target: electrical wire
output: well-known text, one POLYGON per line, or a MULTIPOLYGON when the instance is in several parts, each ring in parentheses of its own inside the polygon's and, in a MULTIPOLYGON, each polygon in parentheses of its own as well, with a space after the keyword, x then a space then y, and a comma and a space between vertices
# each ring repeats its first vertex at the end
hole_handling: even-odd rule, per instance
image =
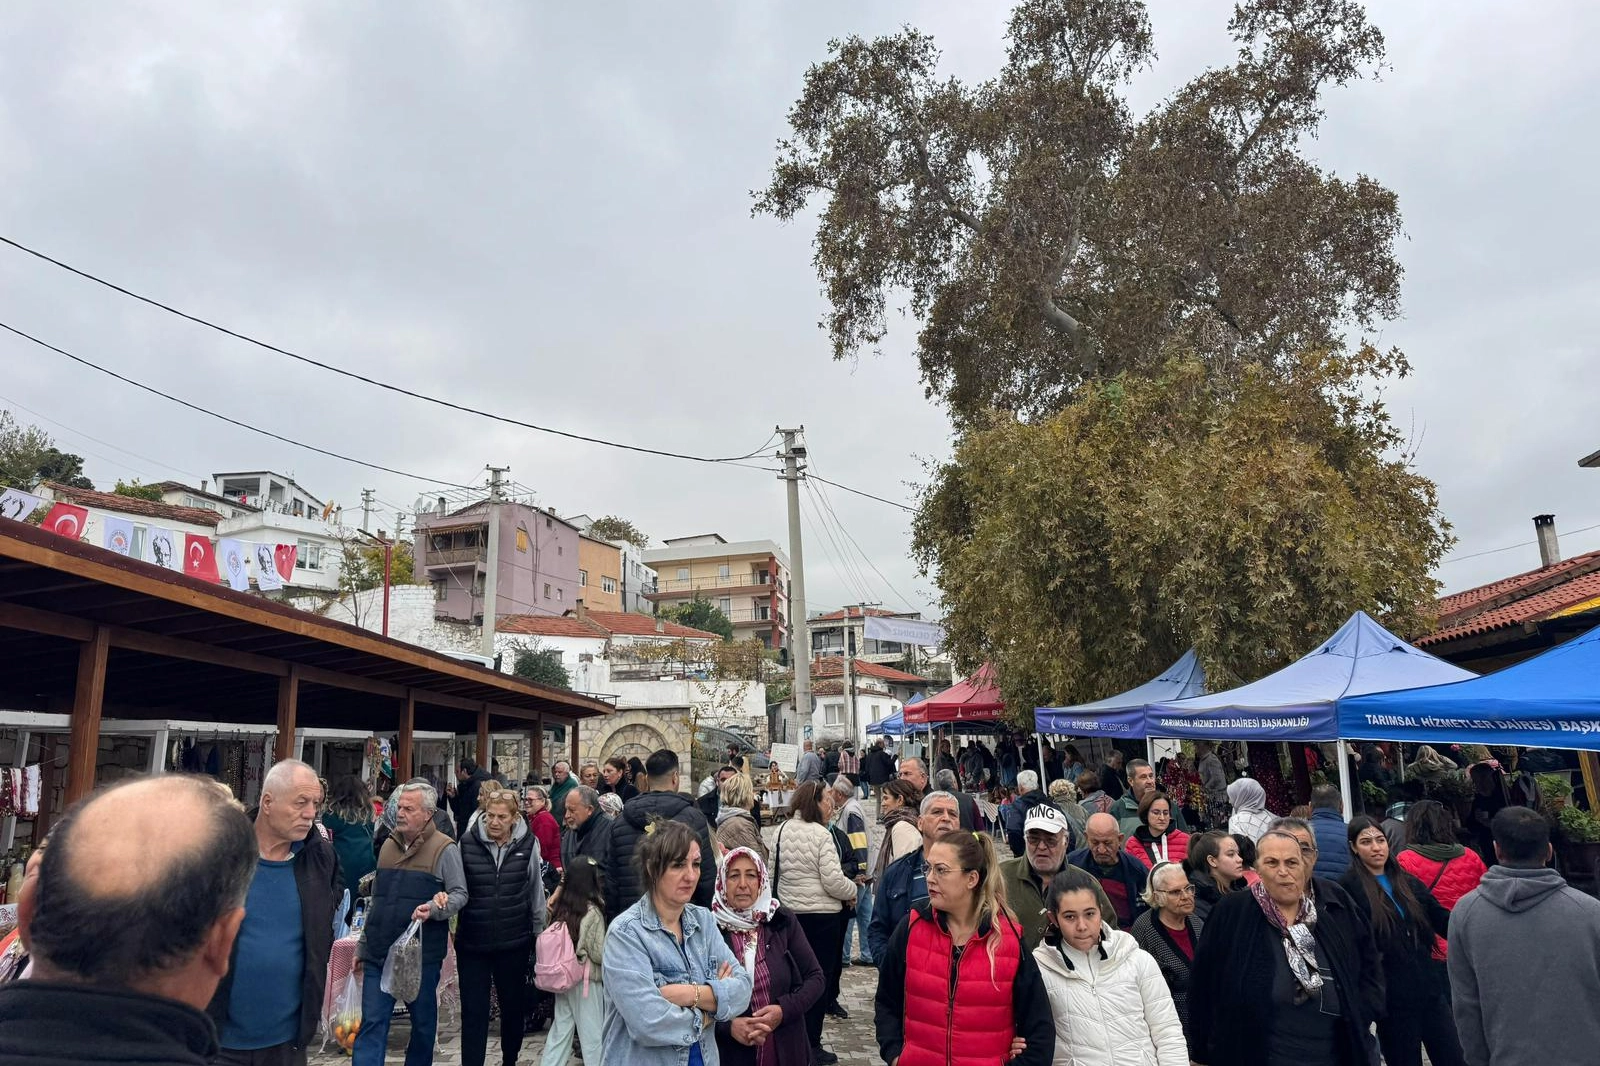
POLYGON ((349 370, 278 346, 177 308, 129 289, 22 244, 12 238, 0 235, 0 242, 79 277, 141 302, 230 337, 314 367, 392 392, 457 411, 532 430, 586 443, 641 453, 704 463, 728 463, 757 457, 778 435, 772 434, 757 448, 745 454, 729 457, 706 457, 623 443, 540 425, 437 397, 349 370))
POLYGON ((836 511, 824 488, 819 488, 814 490, 836 526, 859 556, 895 597, 910 611, 918 610, 909 598, 900 592, 875 564, 851 534, 848 529, 838 517, 836 511))
POLYGON ((56 353, 74 362, 189 409, 233 425, 287 444, 363 467, 431 483, 461 487, 455 483, 360 460, 343 454, 304 443, 227 416, 180 398, 128 377, 46 342, 4 322, 0 322, 0 328, 34 344, 56 353))
MULTIPOLYGON (((1464 555, 1454 555, 1441 561, 1439 565, 1448 565, 1455 562, 1464 561, 1489 555, 1536 545, 1538 541, 1533 540, 1496 548, 1480 551, 1464 555)), ((1562 531, 1562 536, 1572 536, 1600 528, 1600 522, 1569 531, 1562 531)))
POLYGON ((818 490, 807 481, 802 483, 811 505, 815 509, 817 522, 822 528, 824 533, 839 555, 841 561, 850 574, 860 595, 859 602, 866 602, 873 599, 871 585, 866 579, 864 572, 845 548, 842 540, 836 536, 828 521, 826 513, 817 494, 818 490))
POLYGON ((898 508, 909 513, 916 513, 915 507, 879 496, 833 481, 818 476, 813 473, 808 473, 807 476, 825 484, 859 496, 898 508))
MULTIPOLYGON (((145 456, 104 440, 100 439, 41 413, 5 396, 0 396, 0 400, 16 408, 27 412, 35 417, 52 424, 76 436, 112 449, 123 454, 152 464, 159 468, 173 471, 203 480, 207 475, 177 467, 173 464, 168 463, 145 456)), ((133 472, 149 475, 149 471, 136 471, 123 466, 133 472)), ((105 459, 110 463, 114 460, 105 459)))
POLYGON ((827 562, 850 595, 859 601, 865 602, 871 598, 868 589, 846 564, 839 562, 842 553, 835 555, 838 551, 837 544, 825 527, 820 526, 820 516, 813 521, 811 509, 806 506, 806 499, 802 496, 801 505, 801 514, 811 531, 813 540, 826 558, 827 562), (830 551, 829 543, 834 544, 834 548, 830 551))

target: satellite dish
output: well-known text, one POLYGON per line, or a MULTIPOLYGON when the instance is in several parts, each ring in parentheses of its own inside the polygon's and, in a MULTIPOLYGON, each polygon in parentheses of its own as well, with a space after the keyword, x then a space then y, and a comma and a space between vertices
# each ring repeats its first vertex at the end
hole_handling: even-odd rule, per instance
POLYGON ((421 514, 429 510, 433 503, 427 495, 420 495, 414 502, 412 510, 413 514, 421 514))

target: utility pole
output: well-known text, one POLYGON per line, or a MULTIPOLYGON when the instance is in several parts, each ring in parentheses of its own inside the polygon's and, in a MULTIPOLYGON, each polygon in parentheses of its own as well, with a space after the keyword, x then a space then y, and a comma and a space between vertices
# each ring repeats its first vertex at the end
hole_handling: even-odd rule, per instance
POLYGON ((844 716, 852 743, 859 742, 858 726, 853 688, 854 684, 853 660, 860 651, 864 651, 864 627, 865 613, 868 608, 881 606, 881 603, 862 603, 844 607, 845 621, 844 632, 845 638, 843 679, 844 683, 844 716), (861 639, 856 640, 856 631, 852 621, 852 611, 859 612, 863 628, 861 639))
POLYGON ((376 490, 364 487, 361 491, 362 511, 362 519, 360 529, 364 532, 368 531, 371 510, 376 490))
POLYGON ((784 439, 784 449, 777 456, 784 460, 784 472, 778 476, 787 482, 787 502, 791 572, 790 612, 791 632, 791 651, 794 669, 793 700, 803 734, 813 712, 810 667, 810 650, 806 608, 799 489, 807 452, 801 437, 804 431, 802 426, 796 429, 776 428, 784 439))
POLYGON ((489 496, 486 502, 486 510, 488 521, 488 540, 486 564, 487 571, 484 585, 481 654, 493 658, 495 654, 496 598, 500 544, 498 506, 504 497, 504 475, 508 473, 510 467, 485 467, 489 473, 489 496))

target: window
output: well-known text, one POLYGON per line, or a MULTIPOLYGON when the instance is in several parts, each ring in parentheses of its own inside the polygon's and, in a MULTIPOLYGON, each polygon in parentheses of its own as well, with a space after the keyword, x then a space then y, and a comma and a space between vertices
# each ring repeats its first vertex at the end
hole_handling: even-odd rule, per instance
POLYGON ((561 587, 556 587, 556 598, 559 602, 564 600, 564 589, 561 587))
POLYGON ((558 556, 564 555, 564 549, 562 545, 557 545, 558 556))
POLYGON ((448 582, 444 579, 437 579, 431 582, 436 602, 442 602, 446 600, 448 595, 448 582))
POLYGON ((679 567, 677 570, 677 580, 682 581, 687 581, 690 577, 690 571, 688 567, 679 567))
POLYGON ((718 608, 724 616, 732 618, 731 599, 726 597, 718 599, 717 604, 718 608))
POLYGON ((524 526, 519 525, 516 531, 516 551, 520 553, 526 553, 529 549, 529 536, 527 530, 524 526))
POLYGON ((579 587, 587 587, 587 574, 586 570, 581 569, 578 571, 579 581, 579 587))
POLYGON ((829 725, 843 725, 843 704, 830 703, 824 704, 824 724, 829 725))
POLYGON ((608 577, 602 577, 602 589, 604 593, 615 593, 617 590, 617 582, 614 578, 608 577))
POLYGON ((727 564, 720 564, 718 570, 718 575, 719 579, 726 579, 730 577, 731 573, 731 567, 727 564))
POLYGON ((322 567, 322 544, 301 539, 297 541, 297 550, 295 566, 296 570, 320 571, 322 567))
POLYGON ((553 527, 552 519, 546 516, 545 521, 545 525, 547 529, 552 529, 553 527))
POLYGON ((544 598, 550 599, 552 594, 552 589, 550 583, 544 583, 543 590, 544 598))

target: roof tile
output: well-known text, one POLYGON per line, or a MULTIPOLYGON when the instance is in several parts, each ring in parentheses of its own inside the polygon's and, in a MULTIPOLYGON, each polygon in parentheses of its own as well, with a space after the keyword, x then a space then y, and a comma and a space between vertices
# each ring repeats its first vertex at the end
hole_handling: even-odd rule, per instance
POLYGON ((656 629, 657 617, 627 612, 589 611, 582 620, 574 615, 552 616, 518 615, 501 617, 496 627, 498 632, 522 635, 605 639, 615 635, 638 636, 654 636, 678 639, 696 639, 721 640, 720 635, 662 619, 660 632, 656 629))
POLYGON ((1600 550, 1574 556, 1559 563, 1439 598, 1441 626, 1437 631, 1419 639, 1414 643, 1424 647, 1527 623, 1541 621, 1600 597, 1600 550))
POLYGON ((213 527, 223 520, 223 516, 217 512, 205 509, 179 506, 122 495, 78 488, 47 480, 47 485, 56 499, 60 501, 117 513, 213 527))

